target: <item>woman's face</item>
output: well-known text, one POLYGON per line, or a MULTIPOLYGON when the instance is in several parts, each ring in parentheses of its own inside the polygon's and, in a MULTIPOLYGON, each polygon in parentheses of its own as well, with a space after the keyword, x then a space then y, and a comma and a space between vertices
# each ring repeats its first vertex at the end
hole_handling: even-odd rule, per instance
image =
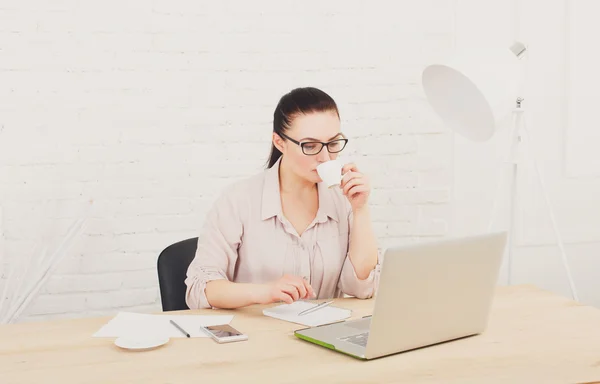
MULTIPOLYGON (((293 118, 290 128, 283 133, 288 137, 301 143, 305 143, 305 152, 315 151, 322 147, 318 142, 325 143, 338 139, 345 138, 341 133, 341 126, 340 121, 335 111, 327 111, 325 112, 316 112, 308 114, 301 114, 293 118), (316 144, 307 144, 312 142, 317 142, 316 144)), ((317 155, 308 155, 303 152, 301 146, 289 140, 284 140, 274 133, 273 138, 276 146, 284 155, 287 166, 298 176, 310 182, 317 183, 322 181, 315 168, 321 163, 337 158, 340 153, 330 153, 325 145, 317 155)), ((343 142, 339 142, 340 148, 345 144, 343 142)))

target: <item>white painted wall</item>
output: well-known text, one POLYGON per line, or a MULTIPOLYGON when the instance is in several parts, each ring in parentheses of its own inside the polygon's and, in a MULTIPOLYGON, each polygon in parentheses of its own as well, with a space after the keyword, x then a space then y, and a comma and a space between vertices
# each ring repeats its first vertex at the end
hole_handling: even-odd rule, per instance
MULTIPOLYGON (((118 310, 160 310, 155 267, 157 254, 170 243, 196 235, 209 205, 227 183, 260 171, 269 150, 272 113, 279 97, 293 87, 311 85, 327 90, 340 104, 344 130, 352 139, 346 154, 371 176, 375 189, 371 200, 375 228, 383 246, 485 230, 496 155, 503 148, 496 142, 479 147, 453 136, 430 111, 420 88, 420 71, 428 63, 452 52, 454 45, 510 42, 515 20, 512 2, 463 0, 294 2, 288 1, 108 1, 92 4, 66 0, 59 2, 6 0, 0 7, 0 191, 5 259, 2 274, 23 264, 38 241, 53 245, 91 199, 94 207, 87 228, 19 321, 111 314, 118 310)), ((564 23, 563 2, 555 1, 525 1, 521 30, 537 47, 528 67, 537 76, 530 80, 527 99, 533 135, 548 135, 538 154, 559 210, 560 227, 566 232, 582 299, 600 304, 593 276, 595 240, 591 212, 600 208, 591 189, 600 187, 597 179, 567 179, 562 176, 561 135, 564 131, 564 53, 559 49, 564 23), (546 17, 533 23, 534 14, 546 17)), ((524 219, 514 276, 518 282, 529 281, 566 294, 566 284, 556 254, 548 247, 550 230, 537 205, 522 209, 524 219)), ((537 200, 528 183, 520 204, 537 200)))
MULTIPOLYGON (((600 202, 600 178, 589 170, 598 161, 598 150, 591 151, 589 145, 577 147, 567 145, 588 136, 592 143, 597 134, 597 121, 593 119, 594 113, 582 105, 577 116, 573 116, 572 104, 575 98, 569 93, 572 85, 573 71, 579 71, 578 76, 583 77, 586 67, 580 57, 600 57, 600 51, 597 47, 586 45, 576 62, 573 56, 573 41, 569 41, 574 25, 569 23, 576 5, 582 13, 598 14, 598 2, 573 0, 486 2, 470 0, 458 0, 458 18, 457 45, 464 47, 491 41, 496 44, 509 43, 514 36, 528 45, 529 51, 523 63, 528 78, 524 86, 525 123, 532 137, 534 151, 528 153, 537 159, 563 240, 580 300, 598 306, 600 302, 597 276, 600 269, 600 202), (582 152, 574 156, 575 151, 582 152)), ((571 295, 542 191, 537 180, 532 161, 523 158, 518 184, 517 203, 517 236, 513 264, 512 283, 532 283, 561 294, 571 295)), ((508 124, 494 141, 479 146, 455 136, 453 172, 454 176, 451 230, 456 235, 474 232, 488 224, 498 172, 507 151, 508 124)), ((598 92, 592 87, 579 87, 577 97, 592 101, 598 92)), ((578 31, 595 31, 595 37, 600 31, 600 27, 596 24, 576 25, 578 31)), ((506 228, 508 215, 508 200, 503 200, 504 221, 496 228, 506 228)), ((587 41, 592 37, 579 35, 576 41, 587 41)), ((505 267, 501 280, 507 282, 507 271, 505 267)), ((509 197, 507 188, 503 197, 509 197)))

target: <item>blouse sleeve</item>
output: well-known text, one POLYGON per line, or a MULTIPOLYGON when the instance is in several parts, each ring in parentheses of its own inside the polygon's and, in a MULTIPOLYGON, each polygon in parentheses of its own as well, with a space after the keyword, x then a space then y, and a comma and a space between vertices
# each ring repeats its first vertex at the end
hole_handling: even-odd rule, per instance
POLYGON ((196 255, 188 268, 186 282, 186 303, 191 309, 212 307, 206 298, 205 289, 207 283, 214 280, 225 279, 232 281, 238 256, 238 249, 241 243, 243 231, 242 217, 238 208, 240 206, 232 193, 225 193, 214 203, 206 218, 204 225, 199 235, 196 255))

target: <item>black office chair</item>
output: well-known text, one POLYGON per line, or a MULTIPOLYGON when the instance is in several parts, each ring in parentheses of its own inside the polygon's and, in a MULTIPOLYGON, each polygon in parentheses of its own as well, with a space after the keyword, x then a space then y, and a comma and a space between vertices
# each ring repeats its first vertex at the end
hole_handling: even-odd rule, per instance
POLYGON ((189 309, 185 300, 186 289, 185 280, 188 267, 194 258, 197 247, 198 238, 195 237, 172 244, 163 250, 158 257, 157 266, 160 293, 163 311, 167 311, 184 310, 189 309))

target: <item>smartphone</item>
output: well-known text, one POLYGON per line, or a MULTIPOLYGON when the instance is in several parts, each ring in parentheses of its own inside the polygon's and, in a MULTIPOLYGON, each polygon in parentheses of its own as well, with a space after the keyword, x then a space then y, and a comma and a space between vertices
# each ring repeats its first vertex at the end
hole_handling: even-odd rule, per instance
POLYGON ((240 332, 227 323, 223 325, 219 325, 203 327, 202 328, 206 333, 218 343, 223 343, 241 341, 247 340, 248 336, 240 332))

